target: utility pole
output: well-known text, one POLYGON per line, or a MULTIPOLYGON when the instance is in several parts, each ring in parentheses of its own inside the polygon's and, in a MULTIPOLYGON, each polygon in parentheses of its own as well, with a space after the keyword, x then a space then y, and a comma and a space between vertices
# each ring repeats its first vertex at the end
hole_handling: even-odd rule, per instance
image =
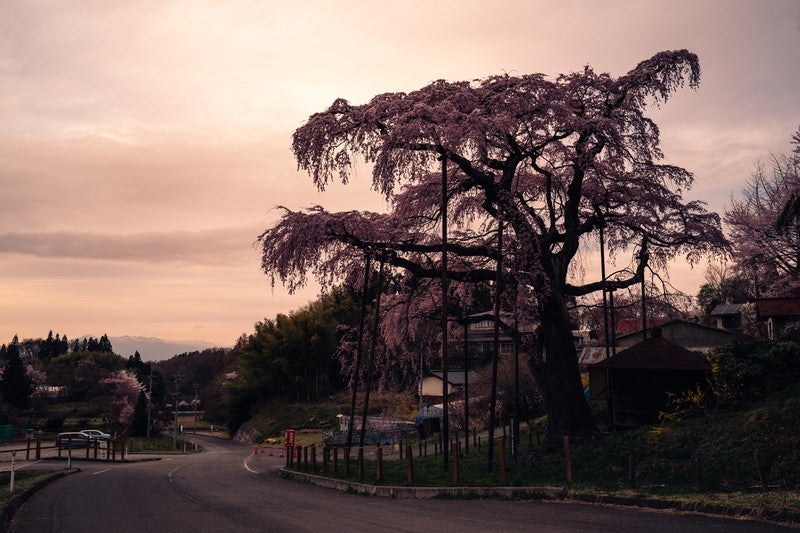
POLYGON ((174 417, 173 440, 173 449, 177 449, 178 420, 178 403, 181 395, 179 388, 179 381, 182 376, 180 374, 176 374, 172 376, 173 383, 175 390, 173 394, 174 398, 174 417))
POLYGON ((441 328, 442 346, 441 350, 442 358, 442 394, 443 398, 442 421, 442 447, 443 469, 446 473, 449 469, 449 389, 448 366, 448 289, 449 285, 447 272, 448 266, 448 243, 447 239, 448 233, 447 216, 448 201, 447 192, 447 153, 441 153, 441 216, 442 220, 441 233, 442 238, 441 265, 442 269, 441 276, 441 328))
POLYGON ((149 387, 147 399, 147 423, 146 436, 148 440, 150 438, 151 424, 151 419, 152 397, 152 378, 153 380, 152 366, 149 377, 149 387))
POLYGON ((193 402, 194 406, 194 433, 196 436, 197 430, 197 420, 198 422, 197 414, 197 410, 199 402, 198 397, 198 389, 199 385, 198 384, 194 384, 195 394, 193 402))

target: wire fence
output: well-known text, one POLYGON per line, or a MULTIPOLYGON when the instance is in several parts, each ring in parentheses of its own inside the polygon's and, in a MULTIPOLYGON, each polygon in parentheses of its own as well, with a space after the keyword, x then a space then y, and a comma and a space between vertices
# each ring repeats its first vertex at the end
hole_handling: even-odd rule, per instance
POLYGON ((414 486, 559 486, 590 487, 609 490, 632 489, 653 493, 718 491, 791 490, 798 486, 800 466, 799 450, 769 448, 750 450, 733 448, 729 451, 706 454, 688 449, 665 456, 648 450, 626 451, 586 445, 572 449, 566 436, 561 449, 546 449, 529 434, 528 441, 512 447, 508 437, 502 435, 496 440, 491 459, 486 440, 474 434, 468 443, 463 439, 450 441, 448 462, 444 464, 442 443, 436 440, 403 439, 394 444, 348 448, 336 445, 300 446, 284 449, 288 469, 324 476, 383 485, 414 486))

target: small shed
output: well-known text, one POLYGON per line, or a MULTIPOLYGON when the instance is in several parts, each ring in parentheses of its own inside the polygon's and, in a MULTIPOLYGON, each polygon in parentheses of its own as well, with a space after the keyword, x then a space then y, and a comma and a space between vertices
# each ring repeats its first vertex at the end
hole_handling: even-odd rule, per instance
POLYGON ((742 313, 743 303, 727 303, 716 305, 708 316, 715 322, 717 328, 735 331, 740 331, 742 326, 742 313))
POLYGON ((664 339, 660 326, 652 330, 650 338, 619 352, 613 357, 589 366, 590 396, 592 401, 607 402, 611 427, 632 427, 657 422, 659 413, 667 408, 669 392, 674 394, 704 386, 709 365, 698 354, 664 339))

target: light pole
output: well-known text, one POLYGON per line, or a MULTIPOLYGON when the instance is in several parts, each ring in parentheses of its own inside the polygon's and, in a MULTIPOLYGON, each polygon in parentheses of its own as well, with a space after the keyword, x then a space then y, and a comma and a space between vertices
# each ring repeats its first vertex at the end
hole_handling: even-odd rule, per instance
POLYGON ((442 264, 441 283, 442 294, 441 299, 442 375, 443 400, 442 419, 442 448, 443 468, 446 473, 449 467, 449 391, 448 366, 448 318, 447 314, 448 300, 448 278, 447 274, 448 264, 448 238, 447 221, 448 215, 447 211, 448 205, 447 188, 447 153, 443 152, 441 156, 441 239, 442 243, 441 260, 442 264))
POLYGON ((353 378, 351 404, 346 445, 346 450, 351 450, 354 429, 355 413, 361 361, 363 354, 363 338, 367 299, 367 293, 369 286, 370 269, 372 254, 372 249, 365 250, 365 263, 361 305, 359 323, 357 348, 353 378))
POLYGON ((198 422, 197 414, 197 410, 199 402, 198 397, 198 384, 194 384, 195 391, 195 395, 194 399, 192 403, 194 404, 194 434, 198 433, 197 432, 197 420, 198 422))
POLYGON ((180 398, 179 384, 180 374, 173 376, 173 382, 175 387, 174 398, 174 417, 173 440, 173 449, 177 449, 178 418, 178 402, 180 398))

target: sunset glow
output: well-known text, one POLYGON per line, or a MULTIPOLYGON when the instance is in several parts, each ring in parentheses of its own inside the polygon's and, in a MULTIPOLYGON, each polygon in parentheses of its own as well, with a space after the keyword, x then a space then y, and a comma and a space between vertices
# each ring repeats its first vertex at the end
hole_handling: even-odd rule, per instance
MULTIPOLYGON (((150 336, 173 340, 203 340, 229 347, 257 321, 299 308, 317 295, 315 286, 292 296, 261 274, 254 240, 277 219, 276 204, 298 209, 320 203, 330 210, 383 208, 381 197, 369 190, 369 172, 355 174, 350 184, 316 192, 308 176, 298 171, 290 149, 292 131, 339 96, 359 104, 382 92, 411 91, 438 79, 469 80, 505 72, 556 75, 590 66, 619 76, 658 51, 686 48, 699 55, 702 72, 699 90, 684 89, 651 114, 660 128, 666 161, 695 172, 696 184, 687 197, 705 200, 713 211, 722 211, 731 195, 739 192, 758 161, 788 150, 790 137, 800 122, 800 4, 793 0, 642 1, 410 1, 390 4, 362 1, 201 1, 10 0, 0 3, 0 181, 3 193, 0 232, 0 340, 46 336, 49 330, 69 335, 150 336)), ((703 269, 670 271, 674 285, 693 295, 703 282, 703 269)))

